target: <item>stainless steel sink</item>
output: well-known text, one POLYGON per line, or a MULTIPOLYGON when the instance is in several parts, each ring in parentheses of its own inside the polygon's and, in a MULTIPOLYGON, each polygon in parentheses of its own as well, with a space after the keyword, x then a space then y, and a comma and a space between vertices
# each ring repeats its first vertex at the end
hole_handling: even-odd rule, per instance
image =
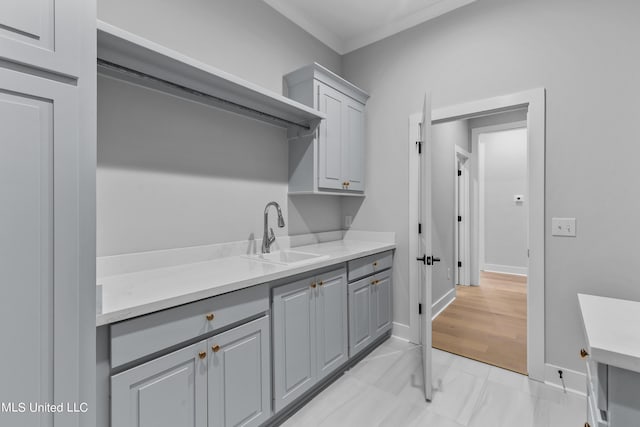
POLYGON ((322 255, 291 250, 281 250, 276 252, 252 255, 248 255, 249 258, 261 261, 283 265, 299 265, 313 262, 319 260, 329 258, 329 255, 322 255))

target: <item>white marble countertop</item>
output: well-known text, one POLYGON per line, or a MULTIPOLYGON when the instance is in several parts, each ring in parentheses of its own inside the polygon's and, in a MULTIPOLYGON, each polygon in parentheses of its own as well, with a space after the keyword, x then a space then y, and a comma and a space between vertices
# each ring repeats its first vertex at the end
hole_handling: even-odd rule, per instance
POLYGON ((198 262, 98 278, 98 285, 102 285, 102 306, 96 317, 96 325, 101 326, 183 304, 283 278, 344 262, 395 248, 395 243, 354 240, 338 240, 292 248, 293 250, 318 254, 326 257, 303 265, 291 266, 274 264, 251 259, 241 256, 233 256, 198 262))
POLYGON ((590 358, 598 362, 634 371, 640 372, 640 315, 640 302, 598 296, 578 294, 579 301, 590 358))

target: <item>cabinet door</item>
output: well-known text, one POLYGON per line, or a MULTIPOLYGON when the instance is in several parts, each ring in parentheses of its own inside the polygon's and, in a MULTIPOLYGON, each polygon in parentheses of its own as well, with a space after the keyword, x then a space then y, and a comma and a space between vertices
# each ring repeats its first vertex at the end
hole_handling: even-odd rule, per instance
POLYGON ((371 343, 373 338, 373 327, 374 323, 372 315, 372 296, 374 285, 373 280, 367 278, 348 285, 349 323, 349 352, 350 358, 371 343))
POLYGON ((273 292, 273 339, 275 410, 280 410, 315 384, 316 380, 315 368, 316 364, 315 325, 315 307, 314 290, 311 286, 314 281, 310 278, 275 288, 273 292))
POLYGON ((208 413, 209 427, 259 426, 271 416, 271 390, 269 324, 269 317, 265 316, 232 329, 208 340, 208 413))
POLYGON ((318 187, 332 189, 343 189, 343 152, 342 146, 344 134, 344 127, 343 123, 344 115, 343 111, 345 107, 345 95, 321 83, 317 82, 318 98, 318 109, 327 115, 326 119, 322 121, 319 127, 318 144, 318 187))
POLYGON ((317 355, 318 380, 331 373, 348 359, 348 340, 347 299, 346 276, 345 269, 340 270, 317 277, 316 319, 317 355))
POLYGON ((78 67, 82 65, 77 59, 81 40, 82 24, 90 23, 95 30, 95 12, 90 2, 83 0, 68 0, 64 1, 42 0, 2 0, 0 4, 0 54, 3 59, 68 75, 78 76, 78 67))
POLYGON ((364 182, 364 162, 365 150, 364 105, 350 99, 345 104, 344 112, 345 138, 343 141, 343 177, 349 184, 346 189, 354 191, 364 191, 365 187, 364 182))
POLYGON ((207 420, 207 372, 206 357, 207 353, 206 340, 192 345, 113 376, 111 380, 111 427, 205 427, 207 420))
MULTIPOLYGON (((80 352, 78 341, 78 307, 76 302, 78 289, 77 178, 78 171, 77 88, 9 70, 0 69, 0 267, 3 295, 0 299, 0 333, 7 342, 0 347, 0 402, 50 402, 77 401, 78 368, 80 352), (54 381, 57 374, 65 379, 54 381)), ((13 423, 11 414, 0 415, 7 425, 36 426, 51 426, 55 417, 58 423, 72 426, 78 423, 77 417, 69 414, 33 413, 17 414, 13 423)))
POLYGON ((375 276, 376 283, 373 288, 373 301, 374 339, 378 337, 390 329, 392 325, 391 314, 391 282, 391 270, 375 276))

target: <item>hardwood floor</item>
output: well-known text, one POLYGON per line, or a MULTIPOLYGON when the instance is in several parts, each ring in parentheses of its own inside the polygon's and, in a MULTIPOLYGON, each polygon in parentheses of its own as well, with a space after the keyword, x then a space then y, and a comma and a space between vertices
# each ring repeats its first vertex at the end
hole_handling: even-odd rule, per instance
POLYGON ((526 277, 506 274, 481 272, 480 286, 456 286, 456 299, 433 321, 433 347, 479 361, 527 375, 527 363, 526 359, 527 345, 526 327, 527 317, 527 290, 526 277))

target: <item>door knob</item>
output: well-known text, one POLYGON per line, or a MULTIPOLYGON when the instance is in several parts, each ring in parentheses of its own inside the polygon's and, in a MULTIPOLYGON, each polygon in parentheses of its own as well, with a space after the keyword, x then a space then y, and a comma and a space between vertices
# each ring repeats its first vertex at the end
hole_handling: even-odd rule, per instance
POLYGON ((440 258, 438 258, 434 256, 430 256, 428 257, 427 258, 427 265, 432 265, 436 263, 441 261, 440 258))

